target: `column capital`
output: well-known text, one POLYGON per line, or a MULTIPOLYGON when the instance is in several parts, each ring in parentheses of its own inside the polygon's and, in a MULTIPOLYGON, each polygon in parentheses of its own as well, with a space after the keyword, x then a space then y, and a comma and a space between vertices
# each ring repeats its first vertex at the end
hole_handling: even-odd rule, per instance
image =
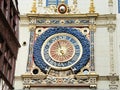
POLYGON ((29 25, 29 31, 35 31, 36 27, 35 25, 29 25))
POLYGON ((117 25, 113 24, 109 24, 107 25, 108 27, 108 32, 109 32, 113 33, 115 30, 115 26, 117 25))
POLYGON ((94 31, 95 33, 96 29, 96 25, 94 23, 93 25, 89 25, 89 27, 90 31, 94 31))

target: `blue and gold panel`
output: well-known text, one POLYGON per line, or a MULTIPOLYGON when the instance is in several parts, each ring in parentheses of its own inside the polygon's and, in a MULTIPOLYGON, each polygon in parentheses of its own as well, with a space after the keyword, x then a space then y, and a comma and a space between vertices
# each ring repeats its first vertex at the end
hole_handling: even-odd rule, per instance
POLYGON ((39 36, 38 36, 34 45, 34 49, 33 53, 35 65, 36 64, 43 72, 47 73, 50 68, 54 69, 55 70, 66 70, 71 69, 74 73, 78 73, 81 69, 83 67, 88 63, 90 56, 90 43, 88 39, 80 32, 80 30, 72 28, 64 27, 53 27, 55 28, 50 28, 44 32, 39 36))

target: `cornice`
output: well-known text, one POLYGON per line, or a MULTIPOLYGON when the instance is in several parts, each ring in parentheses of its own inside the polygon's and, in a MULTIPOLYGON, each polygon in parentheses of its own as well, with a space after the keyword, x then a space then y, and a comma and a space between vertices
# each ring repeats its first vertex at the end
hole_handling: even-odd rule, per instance
POLYGON ((119 76, 117 75, 115 76, 108 75, 104 76, 99 76, 98 80, 103 81, 114 79, 115 81, 119 81, 119 76))
MULTIPOLYGON (((86 75, 88 76, 81 75, 82 77, 93 76, 98 76, 98 82, 99 81, 104 81, 108 80, 108 81, 113 78, 115 79, 113 80, 119 81, 119 75, 114 76, 108 75, 103 76, 99 76, 97 74, 95 75, 86 75)), ((35 77, 36 78, 40 75, 33 76, 35 75, 24 75, 20 76, 15 76, 15 79, 22 79, 23 77, 26 78, 32 78, 35 77)))
POLYGON ((77 18, 90 17, 97 17, 97 19, 104 19, 111 18, 116 19, 116 14, 105 14, 91 13, 93 14, 89 13, 85 13, 87 14, 29 14, 19 16, 21 17, 37 17, 50 18, 62 18, 63 17, 68 18, 72 17, 70 18, 77 18))
POLYGON ((96 16, 94 17, 98 16, 98 13, 92 13, 94 14, 88 13, 84 14, 27 14, 28 17, 37 17, 50 18, 64 18, 62 17, 67 18, 84 18, 92 16, 92 17, 96 16))
POLYGON ((37 17, 44 18, 80 18, 93 17, 91 16, 97 17, 97 20, 106 20, 110 18, 113 18, 111 19, 116 20, 116 14, 96 14, 98 13, 94 14, 91 14, 87 13, 89 14, 32 14, 20 15, 21 20, 22 19, 26 19, 30 17, 39 18, 37 17))
POLYGON ((111 19, 116 20, 116 14, 101 14, 103 15, 99 15, 97 18, 97 20, 105 20, 109 18, 113 18, 111 19))
POLYGON ((69 21, 71 20, 75 20, 75 22, 77 22, 77 20, 89 20, 91 18, 95 18, 95 23, 97 27, 107 27, 109 23, 110 20, 112 20, 114 26, 115 25, 116 19, 116 14, 105 14, 91 13, 88 13, 84 14, 31 14, 21 15, 20 17, 21 19, 20 24, 22 25, 26 25, 30 24, 30 25, 34 24, 35 25, 39 25, 35 23, 37 19, 38 21, 38 19, 40 20, 44 20, 46 23, 45 24, 43 23, 40 24, 40 26, 47 26, 45 25, 50 26, 54 26, 58 25, 58 26, 62 25, 65 26, 63 25, 68 26, 75 26, 86 25, 90 23, 84 23, 86 24, 82 23, 84 24, 79 23, 69 23, 68 25, 66 24, 67 25, 63 24, 53 24, 49 23, 50 20, 60 21, 60 22, 64 21, 63 23, 67 20, 69 21))

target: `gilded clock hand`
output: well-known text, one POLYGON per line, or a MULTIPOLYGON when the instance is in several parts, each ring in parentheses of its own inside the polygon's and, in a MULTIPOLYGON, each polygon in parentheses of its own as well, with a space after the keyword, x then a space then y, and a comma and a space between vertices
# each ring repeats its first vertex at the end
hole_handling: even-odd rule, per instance
POLYGON ((63 51, 61 45, 59 41, 57 41, 58 44, 60 48, 60 52, 64 57, 64 49, 63 51))
POLYGON ((66 56, 64 52, 62 52, 63 62, 66 58, 66 56))
POLYGON ((57 40, 58 45, 60 48, 61 50, 61 46, 59 41, 57 40))
POLYGON ((58 45, 60 49, 60 53, 63 55, 64 55, 64 51, 61 49, 61 45, 59 41, 57 40, 58 45))

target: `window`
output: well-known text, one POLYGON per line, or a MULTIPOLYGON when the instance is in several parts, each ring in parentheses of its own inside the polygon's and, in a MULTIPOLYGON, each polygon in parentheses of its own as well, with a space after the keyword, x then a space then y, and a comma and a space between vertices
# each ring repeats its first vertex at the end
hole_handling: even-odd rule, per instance
MULTIPOLYGON (((46 0, 46 6, 52 5, 56 5, 56 6, 60 4, 61 2, 61 0, 46 0)), ((67 4, 68 4, 68 0, 64 0, 64 3, 67 4)))
POLYGON ((118 0, 118 13, 120 13, 120 0, 118 0))

